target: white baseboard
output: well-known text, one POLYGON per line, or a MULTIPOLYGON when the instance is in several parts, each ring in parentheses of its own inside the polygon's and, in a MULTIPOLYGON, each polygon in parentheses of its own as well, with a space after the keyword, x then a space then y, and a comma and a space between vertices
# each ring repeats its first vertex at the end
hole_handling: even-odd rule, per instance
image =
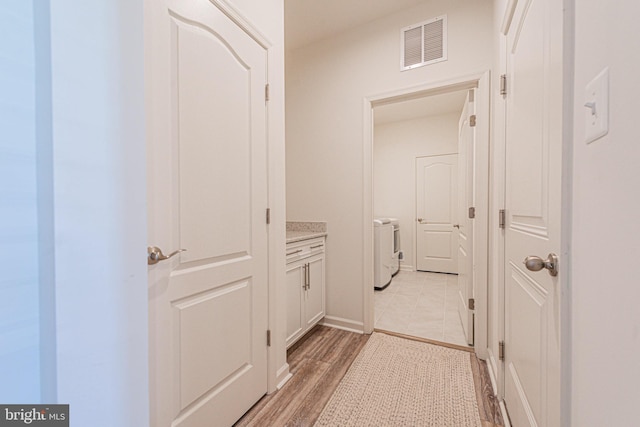
POLYGON ((331 316, 325 316, 321 323, 322 325, 344 330, 357 333, 364 334, 364 327, 363 322, 357 322, 352 320, 331 316))
POLYGON ((292 376, 292 375, 289 371, 289 364, 285 363, 277 372, 276 380, 277 384, 277 390, 280 390, 285 384, 292 376))
POLYGON ((400 267, 400 271, 414 272, 415 270, 413 266, 411 265, 401 265, 400 267))

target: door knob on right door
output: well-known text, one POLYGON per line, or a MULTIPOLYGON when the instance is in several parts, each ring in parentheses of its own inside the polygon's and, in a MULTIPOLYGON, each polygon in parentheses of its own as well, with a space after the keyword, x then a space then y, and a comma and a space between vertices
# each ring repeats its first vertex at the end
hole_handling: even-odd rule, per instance
POLYGON ((533 271, 539 271, 546 268, 551 276, 557 276, 558 272, 558 257, 555 253, 550 253, 545 261, 543 258, 536 256, 527 256, 523 262, 528 270, 533 271))

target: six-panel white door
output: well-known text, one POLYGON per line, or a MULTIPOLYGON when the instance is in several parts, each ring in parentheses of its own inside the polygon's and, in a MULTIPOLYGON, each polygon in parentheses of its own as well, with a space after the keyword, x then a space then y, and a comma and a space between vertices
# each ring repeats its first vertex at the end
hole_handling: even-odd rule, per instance
POLYGON ((188 251, 149 267, 150 375, 151 425, 159 427, 191 427, 231 425, 267 391, 267 227, 265 220, 267 197, 266 116, 264 93, 266 78, 266 51, 210 0, 148 0, 146 4, 146 70, 148 126, 148 180, 149 242, 168 252, 182 247, 188 251))
POLYGON ((563 276, 562 259, 560 263, 560 276, 552 277, 546 269, 535 272, 526 269, 523 260, 530 255, 546 258, 549 253, 560 254, 561 236, 562 108, 562 76, 563 4, 553 0, 525 0, 515 3, 515 10, 507 35, 507 113, 506 136, 506 205, 507 223, 505 236, 505 401, 513 426, 560 426, 560 282, 563 276))
POLYGON ((416 256, 416 262, 417 270, 446 273, 457 273, 458 266, 457 255, 458 247, 457 230, 454 226, 457 222, 457 177, 458 158, 457 154, 422 157, 416 158, 416 213, 417 217, 416 256))
POLYGON ((474 344, 474 313, 469 306, 469 299, 474 297, 473 239, 474 235, 473 220, 469 218, 468 208, 474 206, 475 146, 475 127, 471 127, 470 116, 474 114, 475 105, 473 100, 475 91, 471 89, 466 97, 459 123, 458 156, 458 192, 457 197, 458 225, 459 230, 457 246, 458 266, 458 310, 467 342, 470 346, 474 344))

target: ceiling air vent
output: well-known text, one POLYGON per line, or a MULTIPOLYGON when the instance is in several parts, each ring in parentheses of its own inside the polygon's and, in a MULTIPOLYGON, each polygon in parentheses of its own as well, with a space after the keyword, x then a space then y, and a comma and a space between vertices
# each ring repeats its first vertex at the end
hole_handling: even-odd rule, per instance
POLYGON ((446 60, 447 58, 447 17, 444 15, 423 22, 406 27, 401 30, 401 50, 402 54, 401 63, 401 70, 406 70, 446 60))

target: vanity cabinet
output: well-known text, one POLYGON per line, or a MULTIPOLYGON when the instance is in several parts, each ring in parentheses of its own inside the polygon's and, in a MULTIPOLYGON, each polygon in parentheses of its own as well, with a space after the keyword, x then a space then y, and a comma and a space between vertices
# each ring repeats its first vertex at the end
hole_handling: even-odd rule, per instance
POLYGON ((325 312, 325 238, 323 237, 287 244, 286 288, 287 318, 286 343, 288 348, 320 321, 324 318, 325 312))

